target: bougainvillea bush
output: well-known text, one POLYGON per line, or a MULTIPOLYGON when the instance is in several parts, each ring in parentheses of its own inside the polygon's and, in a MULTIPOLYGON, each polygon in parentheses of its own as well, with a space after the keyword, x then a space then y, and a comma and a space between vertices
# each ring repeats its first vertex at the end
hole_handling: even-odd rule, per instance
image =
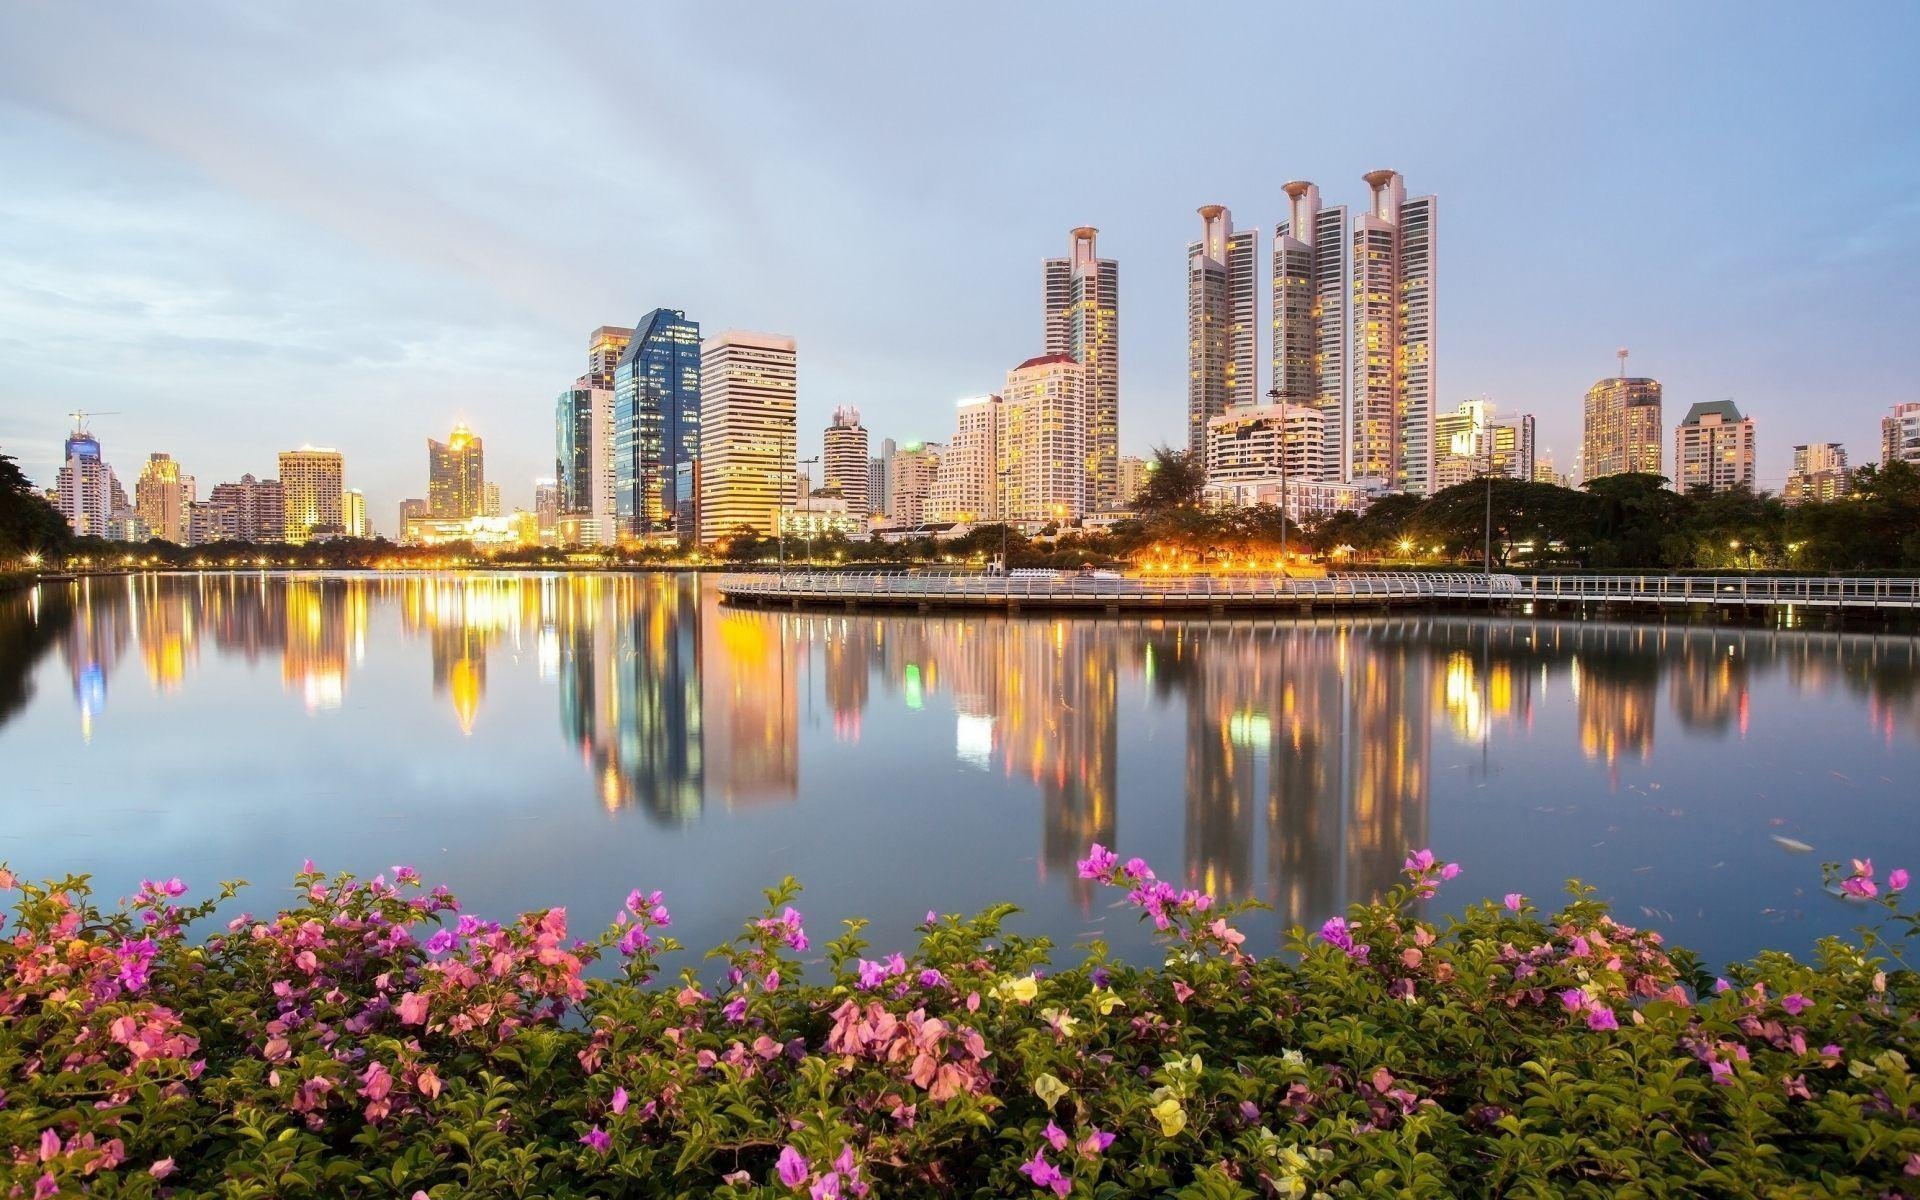
POLYGON ((1081 874, 1122 891, 1164 937, 1165 963, 1145 968, 1111 960, 1099 945, 1075 965, 1051 965, 1049 944, 1008 932, 1009 907, 966 918, 928 913, 915 948, 868 948, 857 927, 815 948, 788 881, 733 942, 680 968, 663 897, 634 891, 611 930, 580 942, 556 908, 498 924, 473 916, 404 867, 369 882, 304 870, 295 907, 202 930, 233 890, 191 906, 178 879, 150 883, 111 912, 97 906, 83 877, 31 886, 0 870, 17 902, 0 939, 0 1196, 738 1196, 742 1197, 1496 1195, 1920 1196, 1920 1090, 1912 1071, 1916 979, 1903 965, 1905 872, 1832 868, 1831 889, 1880 919, 1879 931, 1823 943, 1813 964, 1771 952, 1715 981, 1654 933, 1622 926, 1582 887, 1550 915, 1516 893, 1435 922, 1421 915, 1457 870, 1422 850, 1407 859, 1405 884, 1265 958, 1250 955, 1227 907, 1094 846, 1081 874))

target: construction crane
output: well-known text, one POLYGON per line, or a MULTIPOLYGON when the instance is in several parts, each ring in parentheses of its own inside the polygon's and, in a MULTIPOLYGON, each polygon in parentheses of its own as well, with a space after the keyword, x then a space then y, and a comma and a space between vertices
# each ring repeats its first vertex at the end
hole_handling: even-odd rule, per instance
POLYGON ((103 415, 121 415, 120 410, 112 410, 101 412, 93 412, 83 409, 77 409, 66 414, 75 421, 76 433, 87 433, 87 422, 89 417, 103 415))

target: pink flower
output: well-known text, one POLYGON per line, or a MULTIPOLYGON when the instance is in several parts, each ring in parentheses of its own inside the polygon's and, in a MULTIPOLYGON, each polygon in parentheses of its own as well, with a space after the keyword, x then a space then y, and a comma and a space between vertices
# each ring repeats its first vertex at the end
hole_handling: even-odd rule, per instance
POLYGON ((1560 992, 1560 999, 1564 1007, 1570 1012, 1578 1012, 1587 1005, 1587 997, 1581 989, 1570 988, 1560 992))
POLYGON ((1182 981, 1177 979, 1173 983, 1173 989, 1178 1002, 1185 1003, 1194 993, 1194 989, 1182 981))
POLYGON ((625 1087, 616 1087, 611 1099, 610 1108, 615 1115, 623 1114, 629 1103, 629 1097, 625 1087))
POLYGON ((1090 848, 1088 857, 1077 864, 1079 877, 1085 879, 1109 879, 1118 862, 1117 853, 1107 849, 1098 843, 1093 843, 1090 848))
POLYGON ((1431 868, 1435 862, 1435 857, 1430 849, 1422 849, 1411 854, 1403 864, 1403 870, 1410 874, 1416 874, 1423 873, 1431 868))
POLYGON ((1458 876, 1461 870, 1460 865, 1456 862, 1450 862, 1443 865, 1440 872, 1442 880, 1450 880, 1458 876))
POLYGON ((1588 1028, 1595 1031, 1617 1030, 1619 1026, 1616 1016, 1611 1007, 1597 1006, 1589 1011, 1587 1019, 1588 1028))
POLYGON ((424 1023, 429 1007, 428 997, 416 992, 406 992, 395 1009, 402 1023, 411 1025, 424 1023))
POLYGON ((391 1075, 382 1063, 375 1061, 359 1076, 364 1085, 358 1090, 360 1095, 370 1100, 377 1101, 382 1099, 390 1093, 393 1082, 391 1075))
POLYGON ((609 1151, 611 1143, 610 1135, 599 1126, 595 1126, 579 1138, 580 1143, 601 1154, 605 1154, 609 1151))
POLYGON ((805 1183, 811 1173, 807 1159, 790 1145, 783 1148, 776 1162, 776 1173, 781 1183, 789 1188, 796 1188, 805 1183))
POLYGON ((34 1193, 35 1200, 45 1200, 58 1194, 59 1186, 51 1172, 43 1173, 36 1181, 34 1193))
POLYGON ((1904 868, 1897 868, 1889 872, 1887 884, 1889 892, 1899 892, 1905 890, 1909 882, 1909 872, 1904 868))
POLYGON ((156 1179, 165 1179, 175 1171, 175 1163, 173 1158, 169 1157, 154 1162, 148 1169, 149 1174, 156 1179))
POLYGON ((1797 1016, 1812 1003, 1799 993, 1793 993, 1782 997, 1781 1004, 1790 1015, 1797 1016))
POLYGON ((810 1200, 841 1200, 840 1174, 830 1171, 823 1175, 809 1190, 810 1200))
POLYGON ((1525 902, 1525 898, 1522 893, 1514 892, 1505 894, 1504 902, 1507 909, 1512 912, 1519 913, 1525 902))
POLYGON ((1044 1136, 1057 1152, 1065 1150, 1070 1142, 1068 1135, 1050 1120, 1043 1131, 1044 1136))
POLYGON ((1019 1173, 1028 1177, 1036 1188, 1050 1189, 1059 1197, 1066 1197, 1072 1188, 1068 1177, 1046 1159, 1044 1149, 1037 1150, 1033 1159, 1023 1164, 1019 1169, 1019 1173))
POLYGON ((1113 1133, 1102 1131, 1096 1128, 1091 1131, 1086 1138, 1082 1139, 1077 1148, 1080 1154, 1087 1155, 1102 1153, 1111 1145, 1115 1138, 1113 1133))

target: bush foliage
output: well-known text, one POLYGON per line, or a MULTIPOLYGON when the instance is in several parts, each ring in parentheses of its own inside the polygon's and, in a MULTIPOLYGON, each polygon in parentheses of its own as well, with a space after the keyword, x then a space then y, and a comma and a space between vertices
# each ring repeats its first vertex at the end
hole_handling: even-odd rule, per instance
POLYGON ((1815 964, 1770 952, 1714 981, 1654 933, 1622 926, 1581 886, 1550 915, 1516 894, 1434 922, 1421 914, 1455 869, 1423 851, 1408 858, 1405 884, 1256 960, 1232 923, 1236 913, 1095 846, 1081 872, 1123 891, 1165 938, 1164 965, 1129 966, 1095 945, 1079 965, 1051 970, 1049 943, 1008 932, 1006 906, 969 917, 928 915, 913 951, 870 952, 857 925, 814 951, 789 880, 707 968, 658 977, 677 947, 661 896, 633 892, 614 927, 590 941, 573 940, 557 908, 498 925, 469 915, 406 868, 368 882, 304 870, 292 908, 194 935, 235 888, 190 906, 177 879, 151 883, 111 911, 96 904, 84 876, 34 886, 0 875, 20 895, 0 950, 0 1196, 809 1196, 1418 1196, 1913 1195, 1920 1166, 1919 1088, 1910 1062, 1916 979, 1900 962, 1905 872, 1831 868, 1830 886, 1859 904, 1887 906, 1880 930, 1822 943, 1815 964))

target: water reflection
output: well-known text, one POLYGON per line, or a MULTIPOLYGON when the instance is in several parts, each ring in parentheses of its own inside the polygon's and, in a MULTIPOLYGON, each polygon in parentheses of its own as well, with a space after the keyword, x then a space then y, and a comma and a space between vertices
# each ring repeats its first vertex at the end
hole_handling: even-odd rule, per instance
MULTIPOLYGON (((928 788, 962 806, 993 793, 1026 798, 1038 831, 989 830, 968 853, 1033 858, 1043 886, 1058 886, 1084 913, 1093 902, 1073 863, 1094 840, 1146 855, 1196 888, 1270 902, 1283 924, 1309 923, 1390 885, 1406 852, 1436 840, 1436 789, 1454 797, 1451 853, 1510 836, 1516 806, 1482 813, 1469 803, 1517 766, 1545 812, 1577 774, 1588 798, 1661 787, 1630 773, 1651 763, 1660 738, 1704 746, 1748 740, 1763 692, 1783 723, 1798 703, 1821 709, 1888 747, 1920 736, 1920 661, 1909 637, 1418 616, 1329 622, 1026 620, 784 613, 724 608, 696 577, 669 575, 140 576, 44 587, 0 600, 0 728, 29 706, 37 663, 58 646, 84 739, 96 737, 125 662, 138 661, 152 694, 180 704, 215 660, 278 664, 282 691, 314 720, 360 703, 396 714, 425 698, 482 755, 505 755, 529 727, 489 721, 490 688, 538 693, 579 765, 578 793, 617 819, 633 813, 666 830, 689 829, 721 810, 741 818, 848 786, 820 757, 849 754, 884 764, 889 787, 928 788), (418 672, 394 694, 355 694, 371 650, 418 672)), ((1581 847, 1597 848, 1636 813, 1621 809, 1581 847)), ((367 747, 374 767, 405 756, 398 744, 367 747)), ((889 821, 887 799, 870 797, 862 819, 889 821)))

